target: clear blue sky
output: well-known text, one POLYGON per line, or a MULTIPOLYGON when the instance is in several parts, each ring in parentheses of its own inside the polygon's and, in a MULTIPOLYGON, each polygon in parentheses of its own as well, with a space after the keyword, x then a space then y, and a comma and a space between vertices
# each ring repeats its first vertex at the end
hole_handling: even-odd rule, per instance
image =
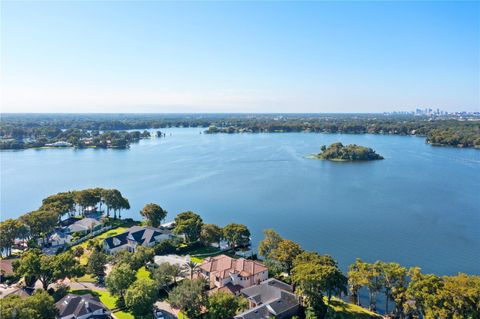
POLYGON ((49 2, 1 1, 1 112, 373 112, 395 110, 411 110, 417 107, 433 107, 448 110, 480 110, 480 61, 480 2, 228 2, 137 2, 89 1, 79 2, 59 1, 49 2))

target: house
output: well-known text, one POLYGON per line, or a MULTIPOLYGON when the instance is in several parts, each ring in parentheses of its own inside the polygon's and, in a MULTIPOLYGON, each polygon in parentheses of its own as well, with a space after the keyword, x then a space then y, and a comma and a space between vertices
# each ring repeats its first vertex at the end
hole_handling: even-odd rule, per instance
POLYGON ((298 296, 294 294, 292 286, 273 278, 271 278, 257 285, 246 288, 241 290, 241 294, 248 299, 250 309, 236 316, 235 319, 261 319, 274 317, 277 319, 286 319, 298 314, 300 306, 300 304, 298 296))
POLYGON ((249 260, 243 258, 235 259, 222 254, 218 256, 206 258, 203 263, 199 266, 200 271, 200 275, 207 279, 210 284, 210 288, 216 288, 220 290, 225 287, 232 292, 238 292, 243 288, 249 287, 268 279, 268 269, 264 265, 257 261, 249 260))
POLYGON ((60 246, 70 244, 72 240, 72 236, 63 232, 64 231, 59 230, 55 230, 48 238, 48 242, 53 246, 60 246))
POLYGON ((35 289, 33 288, 23 287, 19 287, 21 288, 15 288, 12 290, 7 291, 2 294, 1 298, 4 298, 11 295, 15 295, 21 298, 21 299, 25 299, 29 297, 33 294, 35 289))
POLYGON ((102 222, 96 219, 92 218, 84 218, 79 220, 78 220, 72 224, 67 227, 67 231, 70 233, 80 233, 84 234, 97 230, 102 227, 102 222))
POLYGON ((55 305, 59 312, 57 319, 107 319, 111 318, 111 311, 96 297, 90 294, 80 295, 72 294, 68 294, 57 302, 55 305))
POLYGON ((0 260, 0 282, 3 282, 5 279, 14 275, 13 266, 13 262, 19 259, 17 258, 13 259, 4 259, 0 260))
POLYGON ((123 233, 114 236, 108 237, 104 240, 103 245, 104 250, 109 253, 114 253, 117 251, 126 249, 134 253, 138 245, 150 247, 162 241, 173 237, 171 231, 162 227, 158 228, 147 226, 133 226, 123 233))

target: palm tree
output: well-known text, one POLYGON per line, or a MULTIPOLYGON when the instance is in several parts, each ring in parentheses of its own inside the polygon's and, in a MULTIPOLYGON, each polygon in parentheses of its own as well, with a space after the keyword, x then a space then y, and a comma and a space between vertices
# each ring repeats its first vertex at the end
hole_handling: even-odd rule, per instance
POLYGON ((176 264, 172 264, 171 267, 171 274, 173 278, 173 283, 176 284, 176 278, 182 276, 184 274, 184 270, 180 265, 176 264))
POLYGON ((198 264, 193 261, 190 260, 184 264, 185 268, 189 271, 190 276, 190 280, 194 279, 193 278, 193 274, 199 271, 198 266, 198 264))

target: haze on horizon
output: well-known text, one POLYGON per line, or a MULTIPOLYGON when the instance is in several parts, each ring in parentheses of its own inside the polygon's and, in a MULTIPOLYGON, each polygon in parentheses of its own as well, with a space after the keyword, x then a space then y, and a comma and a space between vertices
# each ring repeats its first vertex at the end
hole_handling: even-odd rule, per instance
POLYGON ((203 112, 317 113, 405 111, 428 107, 452 111, 480 111, 480 2, 474 2, 148 2, 60 2, 1 1, 1 112, 158 113, 203 112))

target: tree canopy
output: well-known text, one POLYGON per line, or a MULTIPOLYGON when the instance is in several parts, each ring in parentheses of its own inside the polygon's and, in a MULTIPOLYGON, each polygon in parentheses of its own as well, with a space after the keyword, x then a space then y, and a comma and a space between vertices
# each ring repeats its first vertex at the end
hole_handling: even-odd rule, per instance
POLYGON ((141 316, 146 315, 150 313, 153 305, 157 298, 157 285, 152 279, 141 278, 137 280, 126 290, 124 298, 125 300, 125 306, 129 308, 135 316, 141 316))
POLYGON ((197 214, 191 211, 187 211, 179 214, 175 217, 175 227, 173 231, 176 234, 184 234, 187 242, 191 243, 196 241, 200 238, 201 230, 203 225, 203 221, 201 217, 197 214))
POLYGON ((231 223, 227 225, 223 228, 223 236, 230 246, 232 248, 249 245, 250 241, 250 232, 246 226, 242 224, 231 223))
POLYGON ((338 143, 334 143, 327 147, 325 145, 320 148, 322 152, 316 155, 317 158, 329 160, 350 161, 358 161, 379 160, 384 159, 381 155, 377 154, 373 149, 358 145, 352 144, 345 146, 339 142, 338 143))
POLYGON ((153 203, 150 203, 145 205, 143 209, 139 212, 146 220, 148 225, 155 227, 159 227, 164 219, 165 219, 167 215, 167 211, 158 205, 153 203))
POLYGON ((201 308, 206 305, 207 301, 206 293, 204 289, 205 282, 199 279, 195 280, 184 279, 170 292, 168 299, 172 306, 179 309, 183 312, 190 318, 197 318, 201 313, 201 308))
POLYGON ((212 294, 208 297, 207 307, 208 311, 206 318, 208 319, 229 318, 233 318, 237 314, 242 311, 246 309, 248 305, 248 301, 242 296, 237 297, 232 294, 220 291, 212 294))
POLYGON ((125 292, 136 279, 136 271, 127 264, 123 263, 114 266, 111 271, 106 278, 106 285, 109 291, 113 294, 123 298, 125 292))

